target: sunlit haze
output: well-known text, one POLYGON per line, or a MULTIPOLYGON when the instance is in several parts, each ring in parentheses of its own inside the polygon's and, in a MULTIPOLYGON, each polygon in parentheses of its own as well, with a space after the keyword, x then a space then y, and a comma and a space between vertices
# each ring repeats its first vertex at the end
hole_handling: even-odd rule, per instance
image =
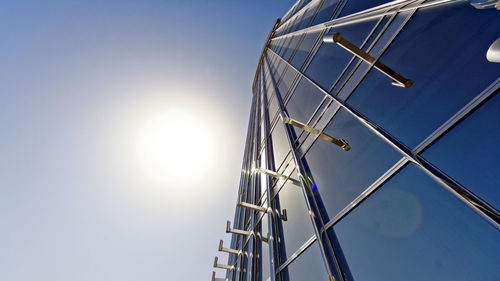
MULTIPOLYGON (((191 105, 183 106, 174 104, 160 112, 152 113, 146 117, 142 128, 138 129, 137 144, 137 151, 138 163, 145 176, 157 181, 177 186, 183 186, 185 182, 199 181, 207 178, 210 171, 217 162, 215 136, 214 132, 210 130, 208 124, 215 121, 205 117, 214 118, 218 112, 210 112, 210 108, 199 110, 191 105)), ((228 124, 219 124, 223 127, 228 124)))
MULTIPOLYGON (((291 5, 291 1, 131 1, 127 0, 85 1, 0 1, 0 196, 0 281, 110 281, 209 280, 219 239, 230 240, 224 232, 225 221, 233 217, 250 108, 252 81, 263 44, 278 15, 283 15, 291 5)), ((224 263, 227 257, 221 255, 220 261, 224 263)))

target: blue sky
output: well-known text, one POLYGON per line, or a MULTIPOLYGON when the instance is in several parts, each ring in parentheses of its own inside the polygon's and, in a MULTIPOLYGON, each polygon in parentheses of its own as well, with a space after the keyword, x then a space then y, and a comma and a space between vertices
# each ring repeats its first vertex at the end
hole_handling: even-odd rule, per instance
MULTIPOLYGON (((76 281, 208 279, 219 239, 228 236, 223 233, 226 219, 232 219, 250 107, 251 84, 260 52, 274 21, 288 10, 294 1, 0 1, 0 249, 0 281, 43 281, 72 280, 76 281), (180 149, 166 145, 169 163, 162 162, 165 178, 151 177, 137 158, 142 133, 156 116, 174 109, 180 112, 181 119, 167 120, 165 131, 173 133, 167 137, 185 140, 193 149, 180 149), (191 121, 178 125, 186 115, 191 121), (184 158, 200 165, 187 165, 184 158)), ((220 254, 223 263, 227 258, 220 254)))

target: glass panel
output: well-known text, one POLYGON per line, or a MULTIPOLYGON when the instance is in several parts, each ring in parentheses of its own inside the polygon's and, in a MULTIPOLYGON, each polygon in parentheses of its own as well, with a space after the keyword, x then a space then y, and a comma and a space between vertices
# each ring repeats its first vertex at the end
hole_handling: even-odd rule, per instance
MULTIPOLYGON (((260 242, 261 248, 262 249, 261 254, 262 277, 261 281, 262 280, 265 281, 270 275, 270 257, 269 244, 267 243, 260 242)), ((261 234, 263 237, 267 237, 268 231, 268 216, 266 213, 262 219, 261 224, 262 228, 261 229, 261 234)))
POLYGON ((296 52, 291 61, 291 64, 296 68, 300 70, 302 66, 311 50, 311 49, 318 38, 320 34, 319 32, 313 32, 315 33, 310 33, 306 34, 303 40, 298 47, 296 52))
POLYGON ((374 7, 390 2, 391 1, 383 0, 371 0, 369 1, 347 1, 347 4, 346 4, 341 12, 341 17, 345 16, 374 7))
POLYGON ((290 90, 290 88, 298 73, 293 69, 289 67, 288 67, 285 72, 283 78, 278 85, 279 92, 283 100, 284 100, 290 90))
MULTIPOLYGON (((325 95, 305 79, 301 79, 294 91, 286 107, 290 117, 299 121, 303 123, 306 123, 319 105, 325 96, 325 95)), ((303 130, 294 127, 296 134, 299 135, 303 130)))
MULTIPOLYGON (((332 43, 322 43, 310 64, 307 68, 305 74, 326 90, 328 91, 334 82, 342 72, 353 55, 336 44, 332 43)), ((337 32, 340 32, 344 38, 359 47, 364 41, 369 33, 376 24, 377 20, 371 20, 365 22, 357 23, 332 29, 328 34, 333 34, 337 32)))
POLYGON ((290 149, 285 131, 284 127, 281 121, 279 121, 274 128, 274 129, 272 133, 272 141, 274 154, 275 166, 279 167, 282 162, 283 162, 284 158, 290 149))
POLYGON ((311 22, 311 18, 316 10, 317 6, 317 4, 315 4, 315 5, 309 8, 305 13, 303 17, 303 19, 300 25, 297 29, 298 30, 304 29, 304 28, 308 27, 310 22, 311 22))
POLYGON ((326 271, 322 256, 318 243, 314 242, 311 246, 287 267, 281 272, 284 278, 283 280, 287 280, 285 276, 288 276, 290 281, 308 281, 313 280, 315 281, 328 280, 328 275, 326 271))
POLYGON ((287 48, 286 52, 284 53, 283 58, 288 61, 294 52, 294 51, 296 48, 302 35, 296 35, 298 36, 293 36, 290 44, 287 48))
POLYGON ((496 94, 493 98, 464 120, 423 153, 423 156, 439 168, 497 209, 500 210, 500 191, 499 187, 500 179, 500 166, 497 161, 500 159, 500 130, 498 130, 498 124, 500 124, 500 95, 496 94))
POLYGON ((311 25, 312 26, 328 21, 331 17, 332 16, 339 1, 340 0, 324 0, 320 9, 316 15, 311 25))
MULTIPOLYGON (((278 241, 279 245, 285 250, 287 259, 314 234, 314 232, 302 189, 301 187, 292 184, 288 182, 281 189, 278 195, 281 209, 286 209, 287 211, 288 221, 282 221, 283 229, 284 241, 278 241)), ((293 178, 297 179, 298 177, 296 173, 294 173, 293 178)))
POLYGON ((306 159, 312 172, 318 190, 330 218, 334 216, 368 187, 387 170, 399 160, 402 156, 385 142, 374 134, 341 108, 323 132, 338 139, 343 138, 348 142, 351 147, 350 151, 345 151, 339 147, 323 139, 318 139, 306 155, 306 159))
POLYGON ((333 227, 354 279, 359 281, 368 280, 378 281, 395 280, 417 281, 426 280, 452 280, 456 281, 475 280, 497 280, 500 273, 498 262, 500 258, 500 234, 498 230, 440 185, 422 172, 419 168, 411 164, 391 179, 333 227))
POLYGON ((380 60, 400 74, 414 81, 414 85, 407 89, 393 86, 390 79, 373 68, 347 102, 359 110, 367 117, 411 147, 415 146, 497 78, 500 71, 500 64, 491 63, 486 60, 485 53, 489 46, 499 35, 497 26, 500 26, 500 19, 496 10, 478 10, 465 1, 420 10, 414 15, 406 27, 396 39, 380 60))

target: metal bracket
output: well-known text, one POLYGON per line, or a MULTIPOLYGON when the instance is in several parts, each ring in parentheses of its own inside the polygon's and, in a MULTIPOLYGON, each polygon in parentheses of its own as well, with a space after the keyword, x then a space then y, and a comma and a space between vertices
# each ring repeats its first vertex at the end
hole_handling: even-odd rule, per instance
POLYGON ((230 233, 239 235, 250 236, 253 234, 252 232, 243 230, 235 229, 231 229, 231 225, 230 221, 227 221, 226 228, 226 233, 230 233))
POLYGON ((478 9, 482 9, 493 8, 500 9, 500 1, 496 0, 472 0, 470 4, 474 7, 478 9))
POLYGON ((240 254, 240 251, 234 249, 228 248, 224 248, 223 245, 223 240, 220 240, 219 247, 218 246, 218 251, 238 255, 240 254))
POLYGON ((211 281, 226 281, 229 279, 221 278, 216 278, 215 275, 216 274, 213 270, 211 281))
POLYGON ((281 219, 284 221, 287 221, 287 211, 286 209, 282 209, 281 219))
MULTIPOLYGON (((287 176, 277 173, 273 171, 261 168, 258 168, 253 171, 257 172, 262 173, 267 175, 278 179, 287 180, 287 176)), ((289 181, 293 182, 291 183, 300 187, 301 187, 301 185, 300 181, 292 178, 288 178, 288 182, 289 181)))
POLYGON ((321 131, 295 120, 288 117, 284 117, 286 118, 283 118, 283 122, 297 127, 307 132, 317 135, 322 138, 340 147, 346 151, 350 150, 350 145, 343 139, 336 139, 322 132, 321 131))
POLYGON ((264 207, 260 206, 244 202, 240 202, 236 205, 239 207, 241 207, 249 209, 260 212, 267 213, 268 211, 269 210, 264 207))
POLYGON ((218 268, 223 269, 230 270, 234 269, 234 266, 233 266, 218 264, 218 257, 216 256, 214 260, 213 268, 214 266, 214 268, 218 268))
POLYGON ((392 85, 400 87, 408 88, 413 85, 413 81, 405 78, 384 64, 377 60, 361 49, 359 48, 349 41, 342 37, 341 33, 337 32, 337 33, 323 37, 323 42, 328 43, 335 43, 359 58, 368 63, 372 65, 381 72, 393 80, 392 85))

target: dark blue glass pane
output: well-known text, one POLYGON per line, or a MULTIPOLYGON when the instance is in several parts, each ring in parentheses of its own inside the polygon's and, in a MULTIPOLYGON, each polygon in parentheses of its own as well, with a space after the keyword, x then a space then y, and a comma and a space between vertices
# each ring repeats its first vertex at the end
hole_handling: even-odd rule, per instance
POLYGON ((308 163, 322 200, 330 218, 334 216, 393 165, 399 160, 402 156, 345 111, 341 109, 335 116, 324 132, 335 138, 344 138, 351 146, 350 151, 345 151, 334 144, 320 138, 316 142, 305 157, 308 163))
MULTIPOLYGON (((286 255, 287 259, 314 234, 312 223, 301 187, 294 185, 290 183, 286 183, 281 189, 278 195, 279 195, 280 205, 281 209, 286 209, 288 218, 287 221, 282 221, 284 241, 278 241, 279 246, 286 250, 286 255)), ((295 174, 294 178, 298 178, 295 174)))
POLYGON ((282 271, 284 275, 288 275, 289 279, 284 278, 283 280, 298 281, 312 281, 310 280, 319 281, 328 281, 328 275, 326 271, 322 256, 318 243, 314 242, 310 247, 295 260, 286 268, 282 271))
POLYGON ((415 146, 497 78, 500 72, 500 64, 487 62, 485 54, 489 46, 500 34, 497 27, 500 26, 500 19, 496 10, 477 10, 467 2, 459 2, 431 8, 427 8, 416 13, 405 28, 381 58, 381 62, 415 82, 411 88, 406 89, 390 85, 392 80, 373 68, 348 100, 349 104, 360 110, 363 114, 411 147, 415 146))
POLYGON ((287 110, 290 117, 299 121, 303 123, 307 123, 312 114, 319 105, 325 96, 325 95, 305 79, 301 79, 294 91, 293 95, 287 105, 287 110))
POLYGON ((291 64, 296 68, 300 70, 302 66, 311 50, 311 49, 318 38, 320 34, 319 32, 312 32, 314 33, 310 33, 306 34, 304 38, 298 47, 296 52, 291 61, 291 64))
MULTIPOLYGON (((305 74, 326 90, 328 91, 334 82, 342 72, 353 55, 336 44, 330 43, 322 43, 310 64, 307 68, 305 74)), ((376 23, 376 20, 369 21, 353 24, 332 29, 328 34, 332 34, 336 32, 340 32, 344 38, 358 46, 364 41, 369 33, 376 23)))
POLYGON ((368 280, 376 281, 399 280, 411 281, 432 280, 452 280, 456 281, 477 280, 498 280, 500 273, 498 262, 500 258, 500 231, 415 166, 411 164, 396 175, 333 227, 355 281, 368 280))
POLYGON ((326 22, 326 21, 330 20, 336 8, 339 1, 340 0, 324 0, 320 9, 317 13, 311 25, 312 26, 322 23, 326 22))
POLYGON ((391 1, 385 0, 378 0, 362 1, 358 1, 348 0, 346 4, 341 12, 340 16, 346 16, 361 11, 390 2, 391 1))
POLYGON ((500 210, 500 167, 499 163, 500 155, 500 95, 496 94, 493 98, 464 120, 423 153, 423 156, 439 168, 497 209, 500 210))

